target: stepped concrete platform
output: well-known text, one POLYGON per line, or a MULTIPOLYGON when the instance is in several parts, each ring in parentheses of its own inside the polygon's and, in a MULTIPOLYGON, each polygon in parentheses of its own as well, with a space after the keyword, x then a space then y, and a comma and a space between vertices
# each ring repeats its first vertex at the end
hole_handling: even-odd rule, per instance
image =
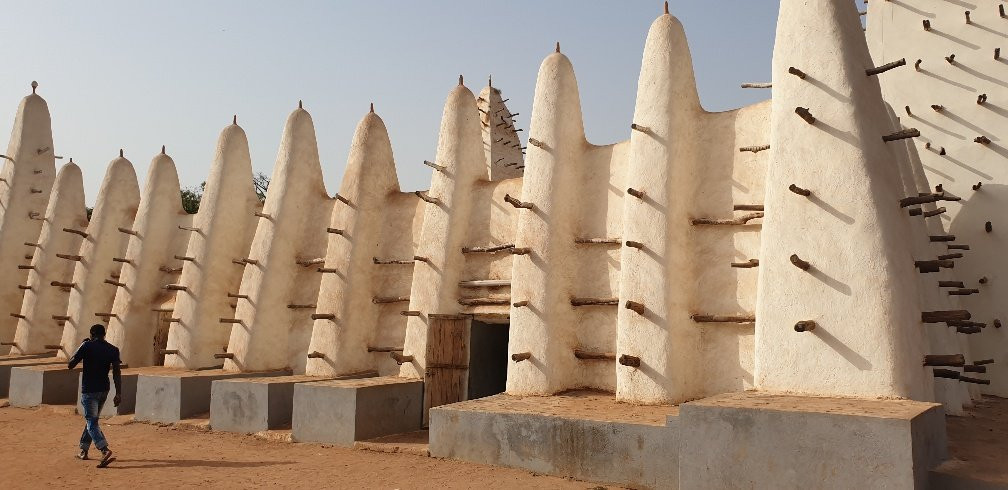
POLYGON ((12 354, 0 355, 0 362, 12 360, 16 360, 35 359, 44 358, 55 359, 55 352, 45 352, 47 353, 27 354, 12 354))
POLYGON ((816 397, 754 392, 741 392, 720 395, 683 404, 680 413, 679 484, 684 489, 718 488, 928 488, 930 470, 938 466, 947 456, 945 416, 941 405, 917 401, 816 397))
POLYGON ((351 448, 355 442, 395 434, 416 431, 422 428, 423 404, 423 380, 383 376, 369 378, 336 380, 295 384, 293 393, 292 436, 294 441, 329 443, 351 448))
MULTIPOLYGON (((126 415, 133 414, 135 410, 136 398, 136 389, 138 376, 144 368, 129 368, 121 370, 122 395, 121 404, 117 407, 113 404, 113 399, 116 394, 115 384, 112 378, 112 373, 109 374, 110 390, 105 404, 99 414, 100 417, 105 418, 120 415, 126 415)), ((78 395, 77 406, 77 413, 81 415, 82 411, 79 393, 78 395)))
POLYGON ((10 384, 8 398, 11 406, 26 408, 38 406, 43 404, 52 405, 73 405, 78 401, 80 368, 67 369, 66 361, 60 361, 43 364, 13 367, 10 373, 10 384))
POLYGON ((294 386, 300 383, 324 381, 335 379, 352 379, 378 376, 376 370, 362 373, 335 378, 300 375, 216 380, 212 382, 210 408, 210 425, 215 430, 244 433, 253 433, 275 429, 290 428, 292 421, 294 386))
POLYGON ((13 368, 40 365, 52 365, 59 364, 65 367, 66 361, 57 361, 53 355, 42 357, 26 357, 12 356, 0 358, 0 398, 4 398, 8 397, 9 392, 11 372, 13 368))
POLYGON ((237 372, 214 369, 193 371, 162 367, 139 368, 136 389, 135 417, 136 421, 171 423, 201 415, 207 414, 210 410, 212 382, 216 380, 238 378, 267 377, 289 375, 287 371, 237 372))
POLYGON ((437 407, 430 409, 429 448, 431 456, 449 458, 485 464, 514 467, 552 475, 645 488, 678 488, 679 432, 678 408, 673 406, 637 406, 615 402, 614 394, 591 391, 571 391, 554 396, 540 397, 516 397, 504 394, 437 407))

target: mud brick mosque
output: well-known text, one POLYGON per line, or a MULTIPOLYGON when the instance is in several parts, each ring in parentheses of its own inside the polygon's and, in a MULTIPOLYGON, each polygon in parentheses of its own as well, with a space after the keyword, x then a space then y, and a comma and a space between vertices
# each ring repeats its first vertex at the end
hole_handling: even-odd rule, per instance
POLYGON ((220 132, 198 213, 183 211, 176 165, 164 148, 152 158, 141 190, 134 165, 120 150, 109 164, 89 218, 80 169, 53 141, 49 109, 35 82, 18 110, 0 179, 0 393, 14 406, 76 403, 79 371, 66 370, 65 361, 95 323, 104 323, 125 364, 122 405, 105 414, 133 414, 137 421, 172 423, 203 416, 214 430, 241 432, 287 430, 291 440, 346 445, 426 429, 431 455, 645 488, 972 488, 968 469, 951 472, 947 416, 967 417, 994 397, 1008 397, 1008 257, 1004 252, 1008 235, 1008 50, 1008 17, 999 1, 902 0, 781 0, 771 81, 748 81, 739 89, 766 90, 767 101, 729 111, 710 113, 701 107, 684 27, 665 7, 646 34, 634 115, 623 141, 598 145, 586 140, 574 65, 556 44, 540 65, 530 120, 524 129, 493 82, 475 94, 461 76, 446 98, 429 191, 401 191, 389 135, 373 105, 357 126, 340 187, 326 190, 311 116, 299 102, 286 121, 265 202, 254 191, 248 142, 237 117, 220 132))

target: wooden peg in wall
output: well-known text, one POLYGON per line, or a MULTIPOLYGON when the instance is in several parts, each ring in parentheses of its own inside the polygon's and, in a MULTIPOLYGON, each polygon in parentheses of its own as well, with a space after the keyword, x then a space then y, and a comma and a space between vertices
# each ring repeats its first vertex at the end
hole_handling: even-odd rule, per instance
POLYGON ((809 320, 804 320, 796 323, 793 329, 797 332, 807 332, 811 331, 815 329, 817 325, 815 321, 809 320))
POLYGON ((805 271, 809 270, 811 266, 809 262, 802 260, 797 254, 793 254, 790 256, 790 260, 793 265, 805 271))
POLYGON ((809 124, 815 124, 816 119, 810 112, 808 108, 801 107, 797 107, 794 112, 798 115, 809 124))

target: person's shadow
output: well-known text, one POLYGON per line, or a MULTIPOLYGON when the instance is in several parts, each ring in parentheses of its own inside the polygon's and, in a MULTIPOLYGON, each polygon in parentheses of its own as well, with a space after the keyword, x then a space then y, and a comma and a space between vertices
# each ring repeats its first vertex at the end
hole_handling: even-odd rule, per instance
POLYGON ((113 464, 107 467, 107 469, 141 469, 164 468, 191 468, 195 467, 216 468, 240 468, 285 465, 293 464, 295 462, 271 461, 227 461, 174 459, 170 460, 142 459, 128 459, 118 458, 113 464))

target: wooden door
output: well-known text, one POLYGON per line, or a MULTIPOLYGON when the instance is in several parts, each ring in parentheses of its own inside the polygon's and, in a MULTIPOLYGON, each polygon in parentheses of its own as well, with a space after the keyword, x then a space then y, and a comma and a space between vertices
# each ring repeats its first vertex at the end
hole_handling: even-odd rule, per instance
POLYGON ((165 357, 164 350, 167 346, 168 335, 171 324, 172 312, 157 312, 157 326, 152 340, 154 351, 154 365, 159 366, 163 366, 165 357))
POLYGON ((424 424, 428 419, 428 411, 432 407, 459 402, 466 399, 468 373, 469 339, 470 317, 459 315, 435 315, 430 315, 428 330, 424 392, 424 424))

